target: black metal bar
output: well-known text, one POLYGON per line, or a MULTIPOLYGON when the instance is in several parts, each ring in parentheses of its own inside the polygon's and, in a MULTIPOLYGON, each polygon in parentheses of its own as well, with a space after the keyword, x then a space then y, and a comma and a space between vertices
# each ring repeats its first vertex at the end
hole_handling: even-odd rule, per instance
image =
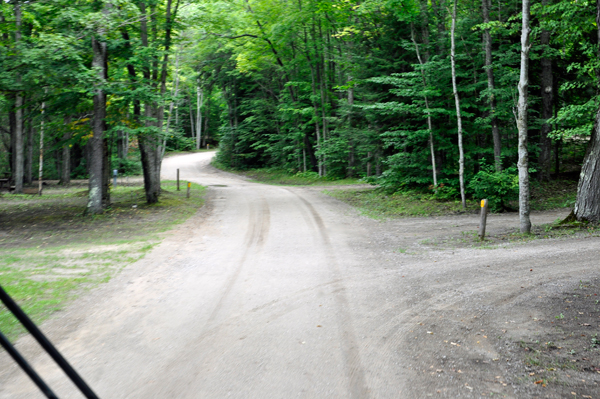
POLYGON ((5 336, 0 332, 0 344, 11 356, 15 361, 25 372, 33 381, 44 394, 50 399, 59 399, 36 372, 22 356, 5 336))
POLYGON ((98 399, 98 397, 77 373, 52 344, 14 301, 4 290, 0 285, 0 299, 5 305, 23 325, 63 370, 84 395, 87 399, 98 399))

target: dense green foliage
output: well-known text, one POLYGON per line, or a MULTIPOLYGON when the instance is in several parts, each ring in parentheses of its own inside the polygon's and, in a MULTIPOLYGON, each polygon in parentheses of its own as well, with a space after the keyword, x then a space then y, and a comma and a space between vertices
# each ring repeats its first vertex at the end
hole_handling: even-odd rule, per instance
MULTIPOLYGON (((94 88, 100 84, 107 94, 107 139, 113 167, 132 174, 132 162, 138 162, 137 137, 158 136, 167 150, 189 150, 219 143, 218 163, 240 169, 274 167, 292 172, 313 173, 333 179, 371 176, 389 192, 408 187, 428 190, 442 199, 456 195, 458 186, 457 122, 450 76, 449 3, 443 0, 427 2, 370 0, 362 3, 342 0, 300 0, 296 2, 265 0, 187 0, 110 1, 60 0, 49 2, 22 2, 15 0, 0 4, 0 133, 5 151, 0 152, 0 172, 11 172, 16 93, 23 95, 25 141, 37 155, 42 105, 45 101, 46 176, 59 178, 63 160, 62 149, 69 145, 71 177, 86 177, 86 143, 90 135, 94 88), (108 79, 99 83, 92 67, 91 38, 100 31, 108 49, 108 79), (136 104, 154 104, 158 112, 154 115, 136 114, 136 104), (22 24, 18 29, 15 18, 16 3, 22 7, 22 24), (144 42, 143 21, 150 26, 149 44, 144 42), (167 77, 163 89, 160 84, 162 63, 167 77), (433 187, 433 161, 435 161, 438 187, 433 187), (174 10, 170 20, 166 12, 167 6, 174 10)), ((555 0, 533 6, 530 81, 529 133, 530 165, 541 176, 578 171, 598 105, 598 70, 595 2, 555 0), (542 96, 550 89, 554 118, 542 118, 542 96), (553 86, 542 88, 543 60, 551 60, 553 86), (543 152, 552 153, 551 162, 543 165, 537 161, 543 152), (549 32, 549 44, 542 43, 542 32, 549 32), (550 134, 544 133, 543 124, 550 124, 550 134)), ((481 184, 494 185, 508 175, 491 173, 494 156, 492 123, 498 124, 503 168, 510 168, 517 162, 515 110, 520 51, 520 2, 511 1, 490 5, 489 22, 485 23, 481 3, 459 2, 456 33, 458 89, 461 99, 466 161, 465 172, 471 196, 482 196, 481 184), (492 39, 491 66, 487 67, 482 37, 489 30, 492 39), (494 87, 488 85, 487 69, 494 71, 494 87)), ((37 157, 25 152, 34 171, 37 157)))
POLYGON ((488 203, 491 210, 495 212, 501 211, 506 209, 509 201, 516 200, 519 194, 518 185, 518 177, 516 169, 513 167, 505 169, 501 171, 496 171, 490 166, 483 166, 481 170, 477 173, 469 183, 469 187, 472 191, 475 198, 484 198, 488 199, 488 203))
MULTIPOLYGON (((458 187, 458 159, 456 113, 452 95, 449 54, 449 25, 448 4, 442 1, 423 2, 407 1, 399 2, 371 1, 364 3, 325 1, 274 2, 262 0, 254 2, 202 2, 198 6, 201 23, 195 32, 198 38, 197 53, 203 73, 221 89, 223 105, 219 162, 235 168, 274 166, 296 171, 310 170, 333 178, 379 175, 378 183, 390 191, 405 187, 429 187, 433 182, 427 115, 431 115, 433 140, 438 182, 448 189, 458 187)), ((597 43, 594 24, 595 4, 591 2, 563 2, 534 6, 530 82, 529 148, 531 169, 548 168, 547 173, 576 172, 583 156, 598 102, 595 74, 598 64, 595 54, 597 43), (553 109, 556 117, 548 121, 542 118, 541 58, 551 58, 554 81, 553 109), (542 147, 542 123, 551 124, 552 162, 545 167, 537 163, 542 147), (550 45, 540 44, 542 30, 550 30, 550 45)), ((481 165, 492 164, 494 152, 491 131, 490 95, 496 100, 494 115, 500 128, 503 168, 514 166, 517 161, 515 112, 520 51, 520 2, 512 1, 491 7, 489 23, 483 24, 481 3, 459 3, 457 27, 457 70, 464 125, 467 181, 472 181, 470 195, 479 196, 484 192, 475 183, 482 182, 481 165), (495 77, 495 89, 488 89, 482 33, 490 29, 492 40, 492 67, 495 77)))
POLYGON ((25 178, 27 183, 37 176, 40 141, 44 145, 44 179, 65 179, 61 173, 66 162, 71 179, 88 177, 90 153, 88 142, 91 137, 94 114, 94 95, 98 89, 106 93, 105 120, 106 127, 103 137, 106 141, 109 169, 117 169, 124 175, 141 173, 139 137, 156 137, 164 149, 194 149, 196 140, 189 137, 190 109, 180 112, 180 105, 195 92, 195 84, 190 84, 183 73, 190 68, 181 55, 185 17, 190 4, 177 0, 151 0, 144 2, 121 0, 110 1, 94 0, 60 0, 47 2, 13 1, 0 3, 0 136, 2 149, 0 153, 0 174, 11 174, 14 182, 17 126, 22 125, 24 146, 25 178), (96 68, 92 66, 94 39, 106 45, 106 77, 100 80, 96 68), (17 115, 20 111, 23 117, 19 124, 17 115), (22 106, 18 104, 17 96, 22 98, 22 106))

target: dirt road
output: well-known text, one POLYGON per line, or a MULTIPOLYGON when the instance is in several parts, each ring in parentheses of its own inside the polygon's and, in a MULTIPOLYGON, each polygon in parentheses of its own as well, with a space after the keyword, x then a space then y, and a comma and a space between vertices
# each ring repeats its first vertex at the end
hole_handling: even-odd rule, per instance
MULTIPOLYGON (((163 178, 174 179, 178 167, 183 179, 210 186, 206 207, 172 233, 143 260, 126 268, 116 279, 86 295, 44 325, 43 329, 101 398, 365 398, 482 397, 494 392, 510 397, 562 397, 519 379, 524 367, 510 352, 515 340, 543 332, 537 321, 550 318, 534 302, 560 292, 564 287, 598 275, 598 238, 579 240, 545 240, 490 249, 471 249, 453 245, 428 246, 426 241, 436 237, 461 238, 461 232, 475 231, 478 221, 476 215, 378 222, 357 215, 354 210, 314 189, 270 186, 249 182, 209 167, 211 152, 167 158, 163 167, 163 178)), ((17 343, 61 398, 80 398, 75 389, 27 336, 17 343)), ((0 357, 0 398, 28 398, 43 397, 15 365, 3 353, 0 357)), ((489 231, 518 225, 518 215, 489 217, 489 231)), ((567 211, 532 214, 533 224, 552 222, 567 211)), ((595 398, 599 392, 593 376, 587 378, 595 398)))

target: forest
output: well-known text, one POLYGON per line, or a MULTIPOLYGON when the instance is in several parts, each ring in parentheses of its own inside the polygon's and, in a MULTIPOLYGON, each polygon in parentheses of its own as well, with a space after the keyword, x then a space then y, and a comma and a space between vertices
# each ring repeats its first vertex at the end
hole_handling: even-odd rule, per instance
POLYGON ((574 218, 596 222, 600 219, 600 138, 599 129, 600 51, 600 2, 561 0, 524 1, 406 0, 184 0, 11 0, 0 3, 0 176, 9 179, 17 194, 40 177, 69 185, 70 179, 89 178, 88 214, 100 213, 110 202, 110 176, 115 168, 121 174, 143 174, 147 203, 160 201, 160 164, 165 153, 219 146, 216 162, 224 167, 239 169, 271 167, 327 179, 361 177, 391 192, 408 188, 426 189, 442 199, 519 196, 521 216, 528 216, 528 179, 542 182, 563 177, 579 178, 582 167, 574 218))

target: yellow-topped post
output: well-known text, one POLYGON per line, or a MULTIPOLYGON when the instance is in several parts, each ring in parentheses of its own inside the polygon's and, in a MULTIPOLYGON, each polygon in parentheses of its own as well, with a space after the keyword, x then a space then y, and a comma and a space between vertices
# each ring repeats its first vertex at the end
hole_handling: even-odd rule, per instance
POLYGON ((484 240, 485 239, 486 227, 488 208, 488 201, 487 199, 483 199, 480 204, 481 208, 481 212, 479 229, 478 234, 480 240, 484 240))

